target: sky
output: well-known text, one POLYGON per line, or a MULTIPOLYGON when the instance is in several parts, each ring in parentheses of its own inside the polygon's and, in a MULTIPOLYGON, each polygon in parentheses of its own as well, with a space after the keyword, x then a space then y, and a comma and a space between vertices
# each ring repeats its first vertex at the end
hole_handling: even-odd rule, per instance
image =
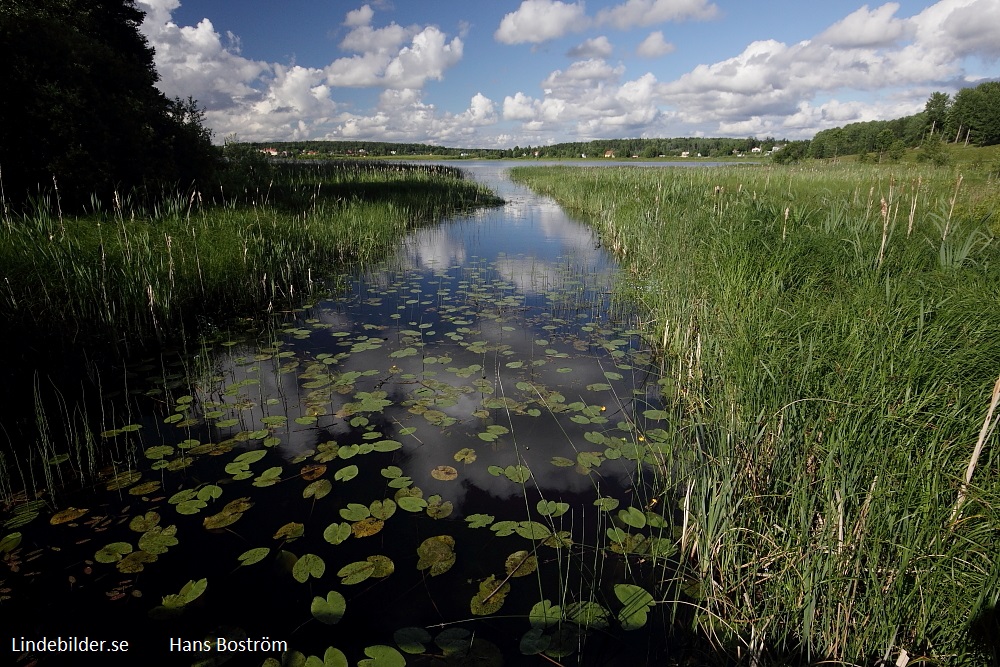
POLYGON ((170 97, 195 98, 203 107, 216 144, 234 136, 241 141, 356 140, 427 143, 452 147, 508 148, 598 139, 708 136, 808 139, 821 130, 861 121, 896 118, 921 111, 932 91, 949 93, 1000 77, 1000 0, 905 0, 871 5, 845 0, 806 3, 796 0, 376 0, 348 2, 337 0, 135 0, 147 15, 140 29, 155 50, 160 89, 170 97))

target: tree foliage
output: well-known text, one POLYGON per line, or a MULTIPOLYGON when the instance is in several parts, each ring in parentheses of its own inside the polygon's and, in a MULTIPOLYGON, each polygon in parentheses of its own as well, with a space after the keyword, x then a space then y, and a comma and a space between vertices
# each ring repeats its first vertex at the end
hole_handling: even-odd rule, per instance
POLYGON ((822 131, 816 134, 811 143, 809 156, 819 158, 830 158, 850 154, 874 154, 874 159, 898 159, 906 148, 920 148, 922 159, 937 164, 944 154, 940 141, 966 142, 980 146, 1000 144, 1000 82, 985 82, 974 88, 961 89, 953 98, 942 92, 933 92, 926 103, 923 111, 914 115, 887 121, 872 121, 855 123, 822 131))
POLYGON ((134 188, 145 187, 152 195, 165 185, 187 187, 193 179, 208 175, 214 164, 210 132, 203 126, 203 115, 194 100, 168 100, 157 88, 152 49, 138 30, 144 15, 131 0, 6 0, 0 7, 0 126, 0 166, 7 203, 19 206, 56 188, 63 208, 86 205, 95 195, 106 202, 115 192, 127 194, 134 188))

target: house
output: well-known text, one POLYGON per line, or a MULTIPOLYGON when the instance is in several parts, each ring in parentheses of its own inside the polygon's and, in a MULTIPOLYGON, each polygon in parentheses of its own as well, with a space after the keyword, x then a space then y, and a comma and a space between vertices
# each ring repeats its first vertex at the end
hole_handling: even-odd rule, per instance
POLYGON ((688 151, 682 151, 679 157, 686 158, 690 156, 690 152, 688 151))
POLYGON ((604 156, 606 158, 613 158, 616 156, 615 155, 614 151, 609 149, 605 151, 604 156))
POLYGON ((753 153, 758 154, 762 152, 762 149, 758 146, 754 146, 756 147, 751 148, 751 153, 753 153))

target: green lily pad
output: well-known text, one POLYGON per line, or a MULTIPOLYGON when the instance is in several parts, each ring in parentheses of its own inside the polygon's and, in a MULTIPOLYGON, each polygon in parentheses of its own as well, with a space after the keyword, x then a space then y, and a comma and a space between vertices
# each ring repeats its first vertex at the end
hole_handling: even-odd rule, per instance
POLYGON ((389 646, 381 645, 375 645, 364 648, 364 652, 369 658, 358 661, 358 667, 404 667, 406 663, 405 658, 395 649, 389 646))
POLYGON ((628 525, 634 528, 641 529, 645 527, 647 523, 645 513, 638 509, 630 506, 626 509, 619 511, 619 519, 628 525))
POLYGON ((540 500, 537 504, 537 510, 542 516, 558 517, 566 513, 570 507, 568 503, 562 502, 540 500))
POLYGON ((334 476, 335 480, 347 482, 357 477, 360 471, 357 465, 349 465, 337 471, 334 476))
POLYGON ((372 576, 376 570, 376 564, 367 560, 353 562, 344 566, 337 572, 337 576, 341 577, 341 583, 345 585, 354 585, 363 582, 372 576))
POLYGON ((505 467, 503 472, 506 477, 513 482, 518 483, 525 483, 530 479, 531 475, 530 471, 526 466, 520 465, 512 465, 505 467))
POLYGON ((634 630, 640 628, 646 624, 648 611, 654 604, 654 597, 642 587, 631 584, 616 584, 614 588, 616 596, 624 605, 618 615, 618 619, 624 630, 634 630))
POLYGON ((207 588, 207 579, 202 579, 198 580, 191 580, 184 585, 180 591, 179 596, 185 605, 193 601, 202 595, 207 588))
POLYGON ((139 538, 138 545, 141 550, 154 555, 166 553, 170 547, 177 545, 179 542, 175 536, 178 528, 172 524, 171 526, 164 528, 160 526, 153 526, 139 538))
POLYGON ((241 566, 247 566, 255 564, 261 561, 268 556, 270 552, 270 548, 266 547, 258 547, 246 551, 237 558, 239 559, 241 566))
POLYGON ((347 507, 339 510, 340 516, 347 521, 353 522, 360 521, 370 516, 371 514, 369 507, 358 503, 349 503, 347 507))
POLYGON ((324 531, 323 536, 326 541, 335 545, 340 544, 350 537, 352 533, 351 524, 347 523, 332 523, 324 531))
POLYGON ((398 507, 408 512, 419 512, 428 507, 428 501, 422 498, 413 496, 406 496, 397 498, 398 507))
POLYGON ((310 577, 317 578, 322 577, 325 572, 325 562, 321 557, 311 553, 307 553, 298 559, 293 567, 292 575, 295 580, 301 583, 305 583, 310 577))
POLYGON ((549 600, 543 600, 533 606, 529 614, 529 621, 534 628, 544 629, 556 625, 561 621, 562 615, 562 611, 560 607, 556 605, 552 605, 549 600))
POLYGON ((519 535, 527 539, 538 540, 542 540, 546 539, 552 535, 551 530, 543 524, 533 521, 522 521, 517 524, 515 531, 519 535))
POLYGON ((332 489, 332 485, 330 481, 326 479, 318 479, 307 485, 303 491, 303 498, 313 498, 318 500, 324 497, 330 493, 332 489))
POLYGON ((313 598, 310 609, 314 618, 327 625, 332 625, 338 623, 343 616, 346 610, 346 600, 343 595, 336 591, 330 591, 327 595, 325 599, 318 596, 313 598))
POLYGON ((424 628, 414 627, 407 627, 396 630, 393 634, 393 638, 399 648, 406 653, 419 655, 426 651, 426 644, 431 641, 431 636, 424 628))
POLYGON ((442 519, 447 517, 453 513, 453 503, 442 499, 441 495, 433 494, 427 500, 426 514, 434 519, 442 519))
POLYGON ((11 552, 18 547, 21 542, 22 536, 21 532, 16 532, 6 535, 4 538, 0 539, 0 554, 11 552))
POLYGON ((397 505, 393 500, 389 499, 373 501, 369 507, 371 516, 384 521, 389 519, 396 511, 397 505))
POLYGON ((133 547, 130 543, 124 542, 114 542, 103 547, 95 553, 95 561, 102 563, 114 563, 119 561, 127 554, 133 552, 133 547))
POLYGON ((489 526, 494 520, 495 516, 484 514, 474 514, 465 517, 465 521, 468 523, 470 528, 479 528, 489 526))

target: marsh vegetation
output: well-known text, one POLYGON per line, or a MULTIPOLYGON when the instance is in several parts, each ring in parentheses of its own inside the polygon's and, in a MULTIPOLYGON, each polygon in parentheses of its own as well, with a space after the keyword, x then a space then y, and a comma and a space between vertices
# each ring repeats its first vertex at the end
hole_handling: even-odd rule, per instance
MULTIPOLYGON (((517 664, 525 659, 578 665, 867 663, 881 658, 972 665, 990 657, 986 636, 998 590, 996 454, 990 439, 997 401, 998 315, 992 190, 984 177, 910 168, 549 168, 516 170, 513 175, 591 224, 581 227, 555 205, 481 166, 479 174, 508 201, 503 208, 452 210, 492 199, 465 183, 427 210, 399 204, 392 193, 411 192, 422 203, 438 177, 371 166, 372 174, 325 166, 322 186, 299 171, 285 184, 256 164, 256 185, 230 193, 217 211, 186 198, 148 221, 113 209, 91 221, 116 230, 174 224, 198 241, 216 224, 258 240, 230 249, 170 240, 130 270, 169 286, 185 261, 189 297, 154 313, 140 291, 130 318, 96 317, 92 334, 181 338, 180 349, 85 366, 78 378, 29 378, 19 434, 5 442, 0 588, 19 634, 97 631, 111 623, 135 639, 138 652, 160 658, 168 637, 284 640, 289 650, 255 654, 245 664, 517 664), (232 328, 198 270, 230 293, 245 326, 232 328), (246 277, 274 273, 277 287, 252 292, 246 277), (443 226, 412 226, 452 209, 443 226)), ((35 244, 57 246, 77 223, 49 215, 35 244)), ((67 328, 81 310, 22 319, 23 325, 67 328)), ((90 305, 101 288, 96 280, 78 299, 90 305)), ((178 659, 177 665, 219 658, 208 652, 178 659)), ((65 286, 76 269, 48 277, 65 286)))
POLYGON ((986 175, 921 169, 847 166, 793 169, 732 167, 712 170, 516 169, 513 176, 591 222, 621 262, 620 291, 642 305, 645 334, 662 355, 665 409, 672 415, 664 502, 682 510, 677 578, 692 577, 700 583, 695 595, 673 599, 676 610, 695 609, 692 621, 709 640, 757 659, 867 663, 874 659, 920 659, 947 664, 975 664, 993 655, 1000 574, 998 451, 990 443, 1000 385, 1000 310, 996 182, 986 175))

